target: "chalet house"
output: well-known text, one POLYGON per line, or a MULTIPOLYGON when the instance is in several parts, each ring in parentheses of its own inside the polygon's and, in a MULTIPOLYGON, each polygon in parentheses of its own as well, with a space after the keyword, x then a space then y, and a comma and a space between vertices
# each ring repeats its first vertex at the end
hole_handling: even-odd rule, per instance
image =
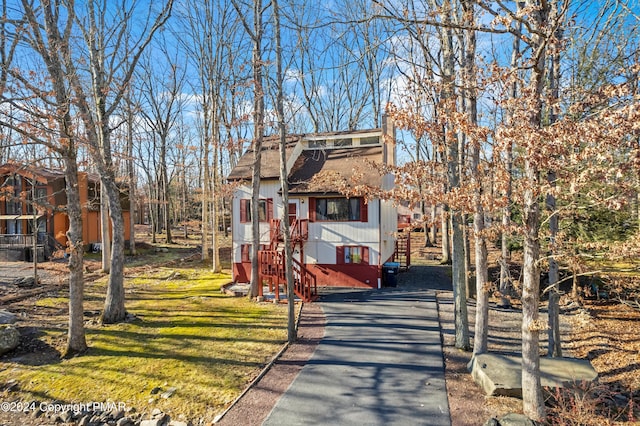
MULTIPOLYGON (((39 168, 12 163, 0 165, 0 260, 8 261, 31 260, 33 257, 34 237, 36 240, 38 259, 46 259, 57 249, 64 249, 67 244, 66 232, 70 223, 63 207, 67 206, 64 171, 39 168), (37 232, 33 230, 37 224, 37 232)), ((98 177, 81 171, 79 177, 80 200, 82 205, 83 241, 87 247, 101 242, 99 191, 100 185, 98 177)), ((123 196, 122 201, 125 224, 129 222, 129 205, 127 197, 123 196)), ((125 225, 125 239, 129 241, 129 226, 125 225)))
MULTIPOLYGON (((397 210, 392 202, 355 196, 347 197, 341 189, 355 184, 364 183, 384 189, 393 188, 393 175, 382 175, 374 165, 395 165, 396 151, 393 125, 385 125, 382 129, 287 136, 287 168, 289 188, 289 206, 283 206, 279 172, 278 137, 265 138, 262 154, 259 216, 261 236, 260 265, 261 280, 277 292, 284 281, 282 221, 289 221, 294 254, 294 280, 298 296, 309 299, 317 286, 361 287, 378 288, 382 286, 382 266, 396 255, 397 210)), ((228 177, 228 181, 237 183, 232 202, 232 249, 233 277, 235 282, 249 282, 251 274, 250 258, 252 241, 251 207, 251 183, 253 152, 250 148, 241 158, 228 177)))

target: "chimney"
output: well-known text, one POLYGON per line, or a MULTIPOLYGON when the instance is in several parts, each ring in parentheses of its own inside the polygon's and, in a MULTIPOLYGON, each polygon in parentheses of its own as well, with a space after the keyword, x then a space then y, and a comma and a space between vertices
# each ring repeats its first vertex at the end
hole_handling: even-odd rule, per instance
POLYGON ((385 164, 396 166, 396 133, 395 129, 394 120, 385 113, 382 116, 382 138, 384 153, 384 160, 385 164))

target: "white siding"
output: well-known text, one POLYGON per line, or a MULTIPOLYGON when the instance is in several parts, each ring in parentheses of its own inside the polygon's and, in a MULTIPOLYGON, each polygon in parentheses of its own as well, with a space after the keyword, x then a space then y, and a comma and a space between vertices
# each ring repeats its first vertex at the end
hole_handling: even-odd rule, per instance
MULTIPOLYGON (((311 264, 336 264, 336 247, 344 245, 356 245, 369 247, 369 264, 375 265, 379 263, 379 230, 378 226, 379 210, 379 200, 373 200, 368 203, 368 222, 314 222, 309 224, 309 238, 305 246, 305 262, 311 264)), ((308 202, 306 202, 307 210, 308 215, 308 202)))
POLYGON ((381 212, 382 212, 381 217, 381 263, 387 261, 393 254, 395 250, 395 232, 397 232, 397 209, 391 201, 382 201, 381 212))
MULTIPOLYGON (((246 244, 251 244, 253 240, 252 235, 252 223, 240 223, 240 199, 252 199, 251 187, 246 185, 241 185, 234 193, 232 209, 233 215, 232 220, 233 262, 237 263, 241 261, 241 245, 246 244)), ((263 181, 261 184, 260 199, 273 199, 273 218, 282 218, 283 214, 282 201, 278 191, 280 186, 278 181, 263 181)), ((260 241, 264 244, 268 244, 270 240, 269 222, 261 222, 260 227, 260 232, 261 236, 260 241)))
MULTIPOLYGON (((374 200, 368 202, 368 222, 309 222, 309 236, 304 248, 304 263, 313 264, 336 264, 336 247, 346 245, 355 245, 369 247, 369 264, 378 265, 385 261, 393 254, 395 247, 395 239, 394 235, 397 225, 397 211, 391 202, 374 200)), ((242 185, 235 191, 233 201, 233 216, 232 227, 233 249, 233 262, 241 262, 241 244, 252 244, 252 234, 251 223, 240 223, 240 199, 251 199, 251 190, 250 186, 242 185)), ((263 181, 259 197, 266 199, 273 198, 274 218, 284 219, 286 213, 279 193, 280 185, 278 181, 263 181)), ((309 202, 308 197, 293 197, 289 200, 299 200, 299 219, 309 219, 309 202)), ((269 243, 269 223, 265 222, 260 224, 261 234, 261 241, 264 245, 269 243)))

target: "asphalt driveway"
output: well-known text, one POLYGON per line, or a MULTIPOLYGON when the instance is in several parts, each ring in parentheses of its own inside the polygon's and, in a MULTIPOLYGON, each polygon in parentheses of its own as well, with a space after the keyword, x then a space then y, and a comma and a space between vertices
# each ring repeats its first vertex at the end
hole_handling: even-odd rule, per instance
POLYGON ((340 292, 325 295, 320 303, 326 317, 325 337, 321 341, 311 359, 304 367, 286 392, 277 403, 263 424, 272 425, 451 425, 445 384, 443 358, 435 294, 435 289, 447 287, 446 269, 415 267, 398 277, 398 287, 374 291, 340 292))

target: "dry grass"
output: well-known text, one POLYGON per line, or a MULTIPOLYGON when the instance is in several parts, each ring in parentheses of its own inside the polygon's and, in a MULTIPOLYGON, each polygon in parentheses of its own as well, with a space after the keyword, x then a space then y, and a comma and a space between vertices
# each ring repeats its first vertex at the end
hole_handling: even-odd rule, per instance
MULTIPOLYGON (((563 315, 563 355, 589 359, 599 376, 599 381, 586 389, 579 387, 562 392, 551 390, 547 397, 549 409, 549 423, 557 425, 583 425, 640 424, 640 311, 616 300, 585 300, 579 310, 565 297, 566 309, 563 315)), ((445 330, 444 349, 447 386, 453 426, 481 424, 490 417, 522 410, 522 402, 518 399, 503 397, 486 397, 470 376, 466 366, 472 354, 454 349, 451 335, 453 318, 450 311, 450 299, 439 297, 440 321, 445 330)), ((494 329, 490 333, 490 350, 513 352, 520 350, 519 344, 520 340, 519 323, 514 311, 496 311, 491 312, 490 321, 494 329)), ((617 274, 617 280, 610 280, 609 294, 613 297, 622 294, 639 294, 637 265, 609 265, 624 269, 624 274, 617 274)), ((422 248, 418 239, 413 246, 413 259, 418 263, 436 263, 440 257, 440 247, 422 248)), ((495 261, 498 254, 494 249, 490 258, 495 261)), ((519 270, 514 267, 514 277, 518 277, 519 270)), ((472 308, 469 322, 473 326, 472 308)), ((514 305, 519 306, 519 300, 514 300, 514 305)))
MULTIPOLYGON (((64 360, 60 356, 66 340, 67 298, 64 286, 56 285, 60 276, 51 275, 43 293, 13 303, 5 308, 20 315, 19 327, 24 341, 17 350, 0 358, 0 400, 75 403, 91 401, 123 403, 142 414, 158 407, 176 419, 181 415, 196 421, 210 421, 235 399, 286 341, 286 306, 266 303, 256 304, 244 298, 233 298, 220 293, 220 285, 230 281, 230 275, 211 273, 210 266, 195 262, 180 261, 186 253, 179 247, 172 246, 169 253, 143 255, 130 262, 125 274, 126 302, 127 311, 134 316, 130 322, 102 327, 97 319, 102 308, 106 280, 104 276, 86 285, 85 297, 86 328, 89 351, 81 356, 64 360), (161 398, 161 392, 152 394, 153 388, 177 388, 171 398, 161 398), (18 385, 9 389, 4 384, 16 380, 18 385)), ((94 261, 88 260, 89 271, 97 267, 94 261)), ((61 265, 50 263, 47 267, 54 271, 61 265)))

